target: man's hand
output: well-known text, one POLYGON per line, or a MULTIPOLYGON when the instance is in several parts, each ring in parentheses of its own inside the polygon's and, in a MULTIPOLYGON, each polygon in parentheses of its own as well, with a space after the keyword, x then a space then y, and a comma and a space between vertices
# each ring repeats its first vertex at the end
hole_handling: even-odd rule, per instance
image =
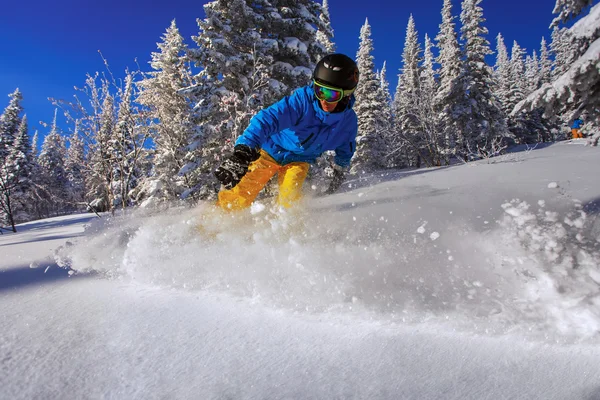
POLYGON ((226 158, 223 162, 214 172, 214 173, 217 178, 226 189, 231 189, 236 186, 247 172, 250 164, 259 158, 260 154, 258 150, 250 148, 249 146, 243 145, 236 145, 234 148, 234 152, 230 157, 226 158))
POLYGON ((328 195, 333 194, 338 191, 341 186, 345 180, 345 175, 344 170, 342 167, 335 165, 333 168, 333 177, 328 189, 323 194, 328 195))

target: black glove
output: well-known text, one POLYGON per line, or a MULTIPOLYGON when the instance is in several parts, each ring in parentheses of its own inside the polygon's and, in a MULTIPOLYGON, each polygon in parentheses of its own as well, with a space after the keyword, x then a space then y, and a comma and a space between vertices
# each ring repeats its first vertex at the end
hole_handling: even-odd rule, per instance
POLYGON ((223 161, 221 165, 213 172, 217 178, 226 189, 231 189, 239 183, 243 176, 247 173, 249 165, 254 161, 258 159, 260 155, 259 151, 248 146, 244 145, 236 145, 234 148, 234 153, 223 161))
POLYGON ((324 192, 327 196, 328 195, 335 193, 341 186, 345 180, 345 174, 343 170, 339 167, 334 167, 333 172, 333 177, 330 183, 329 188, 324 192))

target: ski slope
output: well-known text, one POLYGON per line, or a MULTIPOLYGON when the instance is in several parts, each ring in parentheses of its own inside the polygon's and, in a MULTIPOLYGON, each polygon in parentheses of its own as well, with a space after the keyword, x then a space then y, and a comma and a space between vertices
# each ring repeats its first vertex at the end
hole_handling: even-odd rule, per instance
POLYGON ((267 201, 256 205, 247 213, 223 216, 208 205, 158 212, 143 210, 113 218, 81 214, 20 224, 18 233, 0 236, 0 399, 65 398, 162 399, 600 399, 600 150, 576 140, 465 165, 414 171, 388 171, 351 178, 338 195, 317 198, 309 187, 305 204, 295 212, 273 212, 267 201))

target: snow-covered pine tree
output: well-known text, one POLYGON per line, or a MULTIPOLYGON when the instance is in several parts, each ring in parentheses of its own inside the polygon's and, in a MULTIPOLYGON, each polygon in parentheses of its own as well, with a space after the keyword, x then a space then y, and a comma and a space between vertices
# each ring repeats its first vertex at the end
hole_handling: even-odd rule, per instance
POLYGON ((540 87, 541 78, 540 74, 541 70, 536 51, 534 50, 531 56, 527 55, 525 61, 525 79, 523 87, 524 87, 525 96, 536 90, 540 87))
MULTIPOLYGON (((573 48, 571 54, 578 56, 562 75, 555 76, 554 80, 551 85, 545 85, 530 95, 515 107, 514 114, 542 109, 546 118, 554 119, 558 118, 568 123, 583 114, 588 114, 587 123, 596 127, 598 138, 600 138, 598 103, 600 105, 600 72, 598 68, 598 61, 600 57, 600 26, 597 22, 600 15, 600 4, 595 4, 587 15, 578 21, 567 31, 575 39, 571 41, 573 48)), ((551 48, 556 51, 559 33, 555 28, 551 48)), ((558 0, 556 5, 567 4, 558 0)), ((593 139, 591 144, 597 143, 598 139, 593 139)), ((559 56, 560 52, 554 55, 559 56)))
POLYGON ((15 223, 15 211, 14 198, 13 194, 18 184, 18 174, 14 169, 13 160, 10 159, 10 155, 14 152, 14 144, 19 132, 19 127, 23 124, 20 115, 23 110, 21 103, 23 99, 22 94, 17 88, 14 92, 9 95, 9 103, 0 117, 0 226, 5 225, 10 226, 13 232, 16 232, 15 223))
POLYGON ((435 99, 435 109, 438 116, 441 132, 444 138, 444 147, 449 157, 456 154, 457 144, 463 143, 462 134, 458 122, 466 111, 463 105, 466 97, 465 87, 462 83, 463 57, 458 41, 452 10, 452 0, 444 0, 442 11, 442 21, 439 27, 439 32, 435 39, 439 52, 436 62, 440 66, 438 78, 439 84, 435 99))
MULTIPOLYGON (((243 0, 219 0, 204 4, 206 18, 198 21, 200 31, 197 37, 193 37, 199 48, 189 50, 190 58, 202 71, 199 78, 206 83, 210 82, 218 88, 216 101, 221 111, 214 117, 215 132, 221 135, 215 139, 223 146, 232 141, 244 130, 251 116, 261 108, 263 102, 272 96, 272 90, 269 86, 268 66, 275 61, 270 53, 278 50, 278 40, 261 35, 267 24, 264 11, 274 9, 267 0, 254 2, 243 0)), ((191 93, 203 101, 205 99, 197 95, 197 91, 205 88, 199 87, 191 93)))
POLYGON ((552 22, 551 26, 558 26, 561 22, 563 23, 578 16, 585 8, 591 6, 595 0, 556 0, 555 6, 552 14, 558 14, 552 22))
POLYGON ((424 147, 424 142, 418 116, 418 100, 421 95, 420 90, 420 73, 421 51, 418 40, 418 36, 415 26, 414 18, 411 13, 407 26, 405 42, 402 57, 402 66, 393 102, 393 109, 395 125, 395 134, 390 149, 390 156, 392 160, 392 164, 396 166, 405 165, 420 167, 422 159, 421 153, 424 147))
POLYGON ((31 181, 34 164, 28 128, 27 116, 25 114, 21 121, 18 132, 6 162, 7 168, 12 176, 13 184, 12 195, 13 213, 15 222, 22 222, 31 220, 29 198, 32 183, 31 181))
MULTIPOLYGON (((113 136, 116 126, 115 108, 113 96, 108 91, 105 84, 100 92, 94 90, 95 95, 94 98, 98 99, 102 98, 102 106, 101 110, 97 110, 93 113, 98 116, 98 126, 93 137, 93 141, 89 147, 89 173, 85 175, 86 185, 86 199, 88 199, 90 207, 96 212, 112 210, 111 201, 110 188, 113 180, 111 155, 109 149, 109 141, 113 136)), ((94 82, 93 89, 96 87, 94 82)))
POLYGON ((39 151, 38 152, 39 146, 39 134, 37 130, 34 133, 32 140, 32 153, 33 159, 37 159, 39 151))
POLYGON ((510 93, 512 80, 511 75, 510 61, 508 56, 508 52, 502 35, 500 32, 497 36, 496 57, 496 63, 494 69, 494 95, 497 97, 502 108, 505 113, 510 112, 510 93))
MULTIPOLYGON (((520 47, 514 46, 511 61, 511 84, 513 88, 509 104, 510 108, 507 110, 509 114, 516 104, 539 87, 541 80, 540 74, 542 70, 537 58, 535 50, 532 56, 527 55, 524 64, 515 61, 522 58, 525 53, 520 47)), ((507 121, 509 129, 516 143, 524 143, 531 144, 549 141, 554 139, 554 130, 557 128, 551 122, 544 118, 540 110, 533 111, 511 115, 510 113, 507 121)))
POLYGON ((483 10, 480 5, 482 0, 463 0, 462 5, 461 17, 462 27, 461 32, 465 50, 465 82, 468 94, 468 106, 464 108, 470 111, 469 119, 462 119, 462 130, 466 141, 464 150, 470 153, 490 155, 496 141, 508 133, 505 117, 496 98, 492 92, 493 83, 491 68, 486 64, 485 56, 491 53, 489 43, 485 37, 488 31, 484 24, 483 10))
POLYGON ((319 17, 322 23, 322 27, 317 30, 316 37, 317 42, 322 45, 325 50, 327 54, 335 53, 335 45, 333 41, 334 33, 331 23, 329 9, 328 0, 323 0, 322 5, 322 10, 319 17))
POLYGON ((198 47, 188 50, 190 60, 202 71, 194 78, 199 82, 185 91, 195 102, 194 110, 199 129, 186 148, 185 161, 182 172, 198 174, 199 187, 183 192, 184 198, 196 191, 202 191, 205 197, 209 196, 219 188, 211 173, 232 148, 236 139, 247 126, 250 119, 272 96, 272 90, 269 86, 269 67, 274 61, 272 54, 278 50, 279 43, 267 29, 267 19, 264 14, 274 9, 267 0, 254 1, 240 0, 217 0, 203 5, 206 19, 198 20, 199 34, 193 38, 198 47))
POLYGON ((274 61, 269 74, 271 78, 270 86, 281 88, 269 104, 279 100, 282 96, 290 94, 293 90, 310 82, 315 65, 326 53, 317 41, 316 36, 318 29, 323 29, 323 23, 320 19, 322 7, 316 0, 269 0, 274 9, 267 13, 267 19, 270 25, 267 32, 278 40, 278 51, 272 53, 274 61), (280 18, 274 12, 280 14, 280 18))
POLYGON ((110 196, 112 207, 120 207, 124 209, 134 203, 134 191, 140 178, 144 176, 142 168, 143 160, 147 152, 146 143, 149 137, 148 123, 144 120, 145 116, 132 101, 135 96, 134 73, 127 71, 124 81, 124 86, 118 88, 118 110, 116 124, 113 134, 108 141, 108 151, 110 156, 111 172, 110 196))
POLYGON ((548 46, 546 41, 544 37, 542 37, 540 48, 539 68, 540 68, 539 74, 540 80, 540 85, 546 84, 551 82, 552 76, 552 61, 550 58, 548 46))
POLYGON ((426 148, 426 152, 422 153, 425 158, 426 164, 430 166, 440 166, 444 163, 448 162, 446 149, 444 147, 444 138, 441 132, 439 124, 439 117, 435 111, 435 96, 438 90, 438 85, 435 75, 433 49, 434 45, 427 34, 425 36, 425 47, 420 79, 420 95, 418 99, 418 112, 421 129, 426 148))
MULTIPOLYGON (((195 139, 194 146, 201 146, 205 162, 202 169, 210 173, 220 162, 222 156, 232 148, 234 142, 247 126, 251 117, 261 109, 277 101, 297 88, 310 82, 315 63, 324 55, 324 48, 316 41, 316 31, 324 26, 319 18, 322 8, 320 4, 312 0, 217 0, 204 5, 206 19, 198 21, 200 32, 194 39, 199 48, 190 49, 191 60, 203 70, 198 77, 200 84, 189 90, 196 100, 202 136, 195 139)), ((191 155, 188 165, 192 166, 200 159, 191 155)))
POLYGON ((386 148, 384 138, 384 133, 380 130, 383 124, 381 111, 384 106, 385 99, 380 98, 379 94, 380 82, 375 73, 374 58, 372 54, 374 48, 371 36, 371 28, 367 18, 360 31, 360 41, 356 59, 361 76, 355 93, 356 101, 354 108, 358 118, 358 127, 356 152, 352 164, 352 173, 358 173, 386 167, 386 148))
POLYGON ((214 81, 218 85, 223 107, 223 115, 216 116, 215 126, 227 132, 222 139, 234 140, 245 129, 252 115, 310 81, 314 66, 324 53, 324 49, 316 42, 316 29, 312 26, 323 27, 319 17, 321 6, 312 0, 280 0, 276 1, 258 0, 217 0, 204 5, 206 19, 198 21, 200 32, 194 39, 199 47, 190 52, 192 60, 203 69, 201 76, 214 81))
POLYGON ((543 112, 540 109, 511 115, 508 121, 510 131, 514 136, 515 142, 519 144, 532 144, 546 142, 555 140, 555 134, 558 130, 558 126, 542 116, 543 112))
POLYGON ((18 132, 19 127, 21 123, 21 119, 20 115, 23 110, 21 103, 23 99, 22 94, 18 88, 9 95, 10 100, 8 105, 0 117, 0 165, 3 164, 10 151, 12 145, 18 132))
POLYGON ((72 134, 68 139, 69 146, 66 153, 65 166, 67 177, 67 200, 73 210, 79 210, 85 203, 85 182, 84 178, 86 161, 85 156, 85 148, 84 143, 79 133, 78 124, 76 122, 75 129, 72 134))
POLYGON ((129 192, 136 186, 133 157, 136 151, 135 133, 134 131, 135 127, 131 101, 133 89, 133 78, 131 74, 127 73, 125 81, 125 86, 121 92, 115 129, 112 136, 109 140, 109 152, 111 159, 112 176, 111 195, 111 202, 113 207, 120 207, 124 209, 130 205, 129 192))
POLYGON ((32 171, 30 177, 30 189, 27 196, 28 202, 27 209, 31 219, 40 219, 45 217, 44 210, 47 196, 44 188, 40 171, 39 160, 40 145, 39 132, 36 130, 33 136, 31 148, 32 157, 32 171))
POLYGON ((517 103, 523 99, 524 99, 527 93, 526 86, 527 82, 523 79, 525 72, 525 62, 524 58, 526 53, 515 40, 513 44, 509 65, 510 83, 507 108, 508 110, 512 110, 517 103))
MULTIPOLYGON (((178 174, 189 178, 190 188, 183 191, 180 195, 181 199, 214 199, 219 189, 220 185, 214 178, 213 172, 222 158, 224 152, 232 146, 234 139, 231 132, 226 127, 231 125, 223 124, 230 114, 225 114, 223 106, 226 98, 217 78, 201 74, 194 77, 196 84, 182 91, 183 95, 195 102, 192 117, 196 124, 195 128, 186 145, 183 149, 183 164, 178 174)), ((236 97, 229 96, 227 103, 236 97)))
POLYGON ((554 67, 552 75, 554 80, 565 73, 570 67, 577 57, 574 53, 573 49, 574 43, 574 39, 571 31, 565 28, 554 27, 551 37, 552 39, 550 47, 554 56, 554 67))
POLYGON ((195 187, 198 182, 193 170, 181 172, 186 162, 186 148, 193 139, 197 132, 191 105, 187 98, 182 94, 182 90, 195 84, 191 74, 187 52, 187 48, 174 19, 158 44, 159 52, 153 52, 150 64, 153 70, 135 84, 140 90, 136 102, 146 108, 150 124, 152 138, 155 145, 153 164, 153 176, 145 178, 140 195, 150 202, 176 200, 184 193, 195 187))
POLYGON ((66 196, 68 180, 65 168, 66 147, 64 138, 60 133, 57 124, 57 118, 56 113, 49 133, 44 139, 38 162, 40 167, 40 180, 45 192, 46 197, 43 206, 43 213, 45 216, 58 215, 67 210, 68 208, 65 203, 67 200, 66 196))
MULTIPOLYGON (((380 121, 381 126, 377 129, 383 133, 383 141, 386 147, 386 153, 390 152, 389 151, 391 141, 392 143, 393 127, 392 100, 387 77, 387 71, 386 62, 384 61, 381 71, 378 75, 378 79, 380 83, 378 98, 383 100, 382 103, 380 113, 381 116, 380 121)), ((386 156, 386 165, 390 166, 389 164, 389 160, 386 156)))

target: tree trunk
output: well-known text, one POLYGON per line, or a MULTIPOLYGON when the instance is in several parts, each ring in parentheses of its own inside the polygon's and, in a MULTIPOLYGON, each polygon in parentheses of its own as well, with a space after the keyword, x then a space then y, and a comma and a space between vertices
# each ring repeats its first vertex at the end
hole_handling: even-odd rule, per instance
POLYGON ((15 234, 17 231, 15 226, 14 219, 12 212, 10 197, 7 192, 3 195, 5 196, 6 210, 8 220, 9 224, 12 229, 12 230, 15 234))

